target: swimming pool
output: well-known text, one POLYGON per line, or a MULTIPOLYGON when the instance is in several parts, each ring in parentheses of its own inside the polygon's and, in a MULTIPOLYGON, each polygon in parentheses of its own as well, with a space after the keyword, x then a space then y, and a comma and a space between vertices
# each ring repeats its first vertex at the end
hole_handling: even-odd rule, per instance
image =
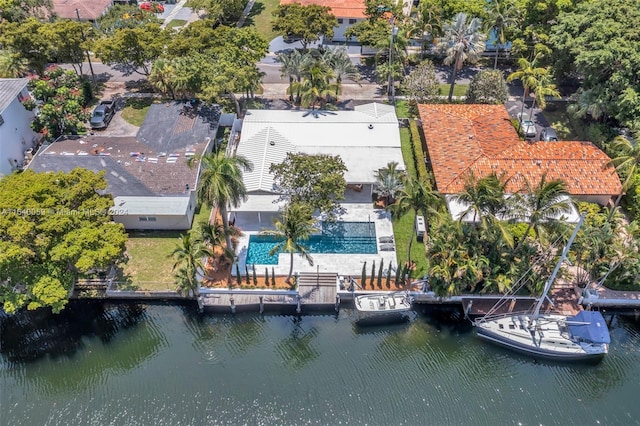
MULTIPOLYGON (((337 222, 333 223, 323 222, 321 233, 312 235, 308 240, 301 243, 307 247, 310 253, 357 254, 376 254, 377 250, 375 226, 374 222, 337 222)), ((251 235, 245 264, 278 265, 278 255, 269 256, 269 252, 279 240, 275 237, 260 235, 251 235)))

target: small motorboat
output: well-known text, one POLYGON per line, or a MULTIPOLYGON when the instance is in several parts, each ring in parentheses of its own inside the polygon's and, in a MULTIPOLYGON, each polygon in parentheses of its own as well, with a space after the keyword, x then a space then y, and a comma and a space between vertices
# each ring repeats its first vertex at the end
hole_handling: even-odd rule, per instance
POLYGON ((392 293, 383 293, 363 295, 355 297, 355 308, 358 314, 358 323, 361 324, 402 321, 409 319, 409 314, 412 307, 412 301, 407 292, 396 292, 392 293))

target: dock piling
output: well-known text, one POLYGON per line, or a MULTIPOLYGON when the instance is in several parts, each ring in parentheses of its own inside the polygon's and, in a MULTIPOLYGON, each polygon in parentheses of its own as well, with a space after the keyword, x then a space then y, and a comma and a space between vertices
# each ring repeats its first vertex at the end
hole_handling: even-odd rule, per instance
POLYGON ((339 312, 340 302, 340 295, 338 294, 336 294, 336 298, 335 309, 336 312, 339 312))
POLYGON ((235 302, 233 297, 231 297, 230 300, 231 313, 234 314, 236 313, 236 307, 235 302))
POLYGON ((260 314, 263 314, 264 312, 264 306, 263 295, 259 296, 260 308, 260 314))

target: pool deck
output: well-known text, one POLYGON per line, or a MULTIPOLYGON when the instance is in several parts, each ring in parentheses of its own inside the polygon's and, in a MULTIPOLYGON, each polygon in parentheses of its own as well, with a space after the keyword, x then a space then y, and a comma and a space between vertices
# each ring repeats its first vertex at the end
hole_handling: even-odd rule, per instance
MULTIPOLYGON (((348 203, 341 203, 346 212, 338 218, 342 222, 366 222, 370 221, 374 223, 377 238, 378 254, 333 254, 311 253, 315 264, 311 267, 299 254, 294 254, 294 272, 302 273, 307 272, 336 273, 342 275, 360 275, 365 260, 369 269, 374 261, 378 264, 383 259, 385 269, 392 261, 395 268, 397 259, 395 248, 391 251, 381 251, 380 247, 387 244, 380 242, 380 237, 393 237, 393 230, 390 213, 380 209, 373 209, 372 204, 348 203)), ((239 215, 235 224, 245 233, 239 238, 237 254, 239 258, 240 270, 244 272, 250 236, 259 234, 261 230, 272 228, 272 217, 266 216, 262 218, 262 223, 258 223, 256 216, 239 215)), ((266 265, 270 268, 273 267, 276 275, 288 275, 290 264, 290 253, 284 253, 279 255, 278 265, 266 265)), ((257 270, 262 265, 256 265, 257 270)))

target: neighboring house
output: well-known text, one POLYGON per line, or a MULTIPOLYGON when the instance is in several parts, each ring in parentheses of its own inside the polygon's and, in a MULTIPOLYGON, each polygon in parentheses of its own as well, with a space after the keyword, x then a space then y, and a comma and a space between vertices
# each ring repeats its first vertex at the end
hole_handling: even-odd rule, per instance
POLYGON ((338 27, 334 28, 334 32, 333 41, 348 41, 345 35, 346 30, 351 26, 358 22, 366 20, 365 9, 365 0, 280 0, 281 5, 296 3, 306 6, 314 4, 331 8, 331 12, 338 20, 338 27))
POLYGON ((243 173, 243 179, 249 195, 247 200, 238 207, 229 209, 236 215, 249 215, 244 222, 270 223, 269 219, 275 216, 281 206, 278 202, 279 194, 275 192, 273 176, 269 171, 271 164, 279 164, 284 160, 288 152, 314 154, 340 155, 347 169, 345 176, 347 184, 346 203, 371 204, 376 171, 387 166, 392 160, 404 167, 397 119, 394 106, 374 103, 354 107, 353 111, 249 110, 244 118, 241 136, 236 152, 246 157, 253 163, 253 171, 243 173))
POLYGON ((26 152, 33 148, 40 139, 40 135, 32 130, 30 126, 35 116, 34 111, 28 111, 23 105, 21 101, 29 97, 27 86, 29 79, 25 78, 0 79, 0 177, 11 173, 23 167, 26 152))
POLYGON ((111 0, 93 0, 89 1, 83 0, 53 0, 53 14, 59 18, 85 21, 89 21, 93 22, 105 14, 108 9, 115 3, 111 0))
POLYGON ((199 162, 195 162, 192 168, 188 163, 189 158, 203 154, 211 150, 218 127, 219 109, 203 107, 198 108, 196 113, 184 111, 181 102, 152 105, 136 137, 80 136, 64 137, 49 145, 34 157, 29 168, 37 172, 69 171, 79 167, 97 172, 104 171, 108 186, 106 192, 114 196, 114 206, 111 211, 114 221, 124 224, 126 229, 182 230, 191 229, 196 203, 196 192, 199 174, 199 162))
MULTIPOLYGON (((537 184, 546 172, 547 180, 560 179, 566 183, 568 192, 574 199, 606 205, 622 191, 621 183, 607 155, 590 142, 571 141, 549 142, 526 142, 520 140, 507 112, 503 105, 456 105, 434 104, 418 106, 430 164, 438 191, 447 197, 450 211, 457 218, 466 207, 453 202, 451 195, 457 194, 463 191, 468 173, 473 172, 478 179, 494 172, 498 174, 503 173, 510 179, 507 190, 513 193, 521 189, 526 178, 532 185, 537 184)), ((571 221, 578 217, 574 211, 571 221)))

